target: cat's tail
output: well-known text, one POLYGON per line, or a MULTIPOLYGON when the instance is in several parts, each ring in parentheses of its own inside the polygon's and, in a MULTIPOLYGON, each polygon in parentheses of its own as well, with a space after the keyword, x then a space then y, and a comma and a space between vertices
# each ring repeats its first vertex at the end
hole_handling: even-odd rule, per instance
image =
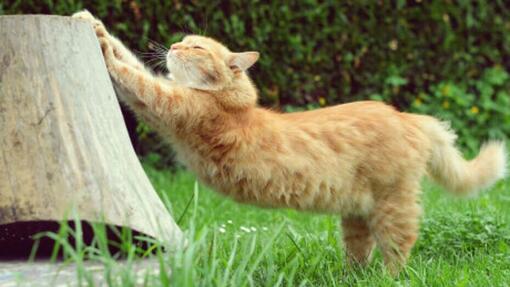
POLYGON ((432 147, 431 154, 428 165, 428 170, 429 174, 435 181, 454 194, 462 196, 476 195, 479 191, 487 188, 506 176, 507 164, 507 156, 504 142, 500 141, 489 141, 482 146, 478 155, 473 160, 465 160, 459 151, 455 146, 456 135, 451 129, 449 123, 440 121, 434 118, 425 116, 420 116, 420 124, 425 132, 431 140, 432 147))

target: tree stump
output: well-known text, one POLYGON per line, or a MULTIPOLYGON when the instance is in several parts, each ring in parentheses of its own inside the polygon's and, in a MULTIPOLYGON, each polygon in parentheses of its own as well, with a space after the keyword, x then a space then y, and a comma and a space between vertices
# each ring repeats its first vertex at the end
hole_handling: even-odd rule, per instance
POLYGON ((72 212, 76 211, 80 219, 87 222, 104 222, 111 225, 128 227, 133 230, 167 242, 175 248, 183 243, 183 235, 148 180, 132 148, 111 81, 105 66, 98 41, 90 24, 70 17, 33 15, 0 16, 0 246, 5 246, 1 242, 17 236, 16 224, 21 223, 56 222, 67 219, 72 220, 72 212), (10 234, 5 234, 5 226, 10 227, 10 234))

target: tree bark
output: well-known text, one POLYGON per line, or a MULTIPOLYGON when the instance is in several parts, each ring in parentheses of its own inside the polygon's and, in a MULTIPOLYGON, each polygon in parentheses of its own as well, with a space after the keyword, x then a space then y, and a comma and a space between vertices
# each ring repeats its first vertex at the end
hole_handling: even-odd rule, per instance
POLYGON ((97 38, 90 24, 69 17, 30 15, 0 17, 0 225, 16 222, 72 219, 73 209, 82 220, 130 227, 134 230, 168 242, 173 246, 181 245, 183 238, 181 232, 152 187, 139 162, 130 143, 110 78, 106 69, 97 38))

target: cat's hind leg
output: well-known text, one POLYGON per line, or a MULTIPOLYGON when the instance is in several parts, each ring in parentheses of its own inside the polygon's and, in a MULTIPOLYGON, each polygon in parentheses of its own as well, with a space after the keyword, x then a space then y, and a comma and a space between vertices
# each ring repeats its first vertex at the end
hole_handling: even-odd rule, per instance
POLYGON ((373 249, 375 245, 375 241, 369 229, 368 223, 365 218, 354 216, 344 216, 341 220, 342 229, 344 245, 348 263, 352 265, 365 265, 370 262, 373 249))
POLYGON ((419 193, 418 190, 398 189, 391 193, 391 195, 379 200, 376 204, 369 220, 369 227, 384 258, 385 264, 389 272, 393 275, 397 275, 405 264, 412 248, 417 240, 419 228, 419 218, 421 213, 421 209, 417 197, 419 193))

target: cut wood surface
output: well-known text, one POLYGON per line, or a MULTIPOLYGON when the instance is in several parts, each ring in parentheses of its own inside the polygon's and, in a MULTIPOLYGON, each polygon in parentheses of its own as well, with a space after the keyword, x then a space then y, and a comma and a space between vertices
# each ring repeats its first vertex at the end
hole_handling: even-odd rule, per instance
POLYGON ((21 221, 73 219, 73 209, 81 219, 93 222, 104 222, 120 226, 127 226, 135 230, 168 242, 174 246, 180 245, 183 239, 182 234, 150 183, 131 145, 114 90, 103 60, 98 41, 89 23, 67 17, 34 15, 0 16, 0 225, 21 221))

